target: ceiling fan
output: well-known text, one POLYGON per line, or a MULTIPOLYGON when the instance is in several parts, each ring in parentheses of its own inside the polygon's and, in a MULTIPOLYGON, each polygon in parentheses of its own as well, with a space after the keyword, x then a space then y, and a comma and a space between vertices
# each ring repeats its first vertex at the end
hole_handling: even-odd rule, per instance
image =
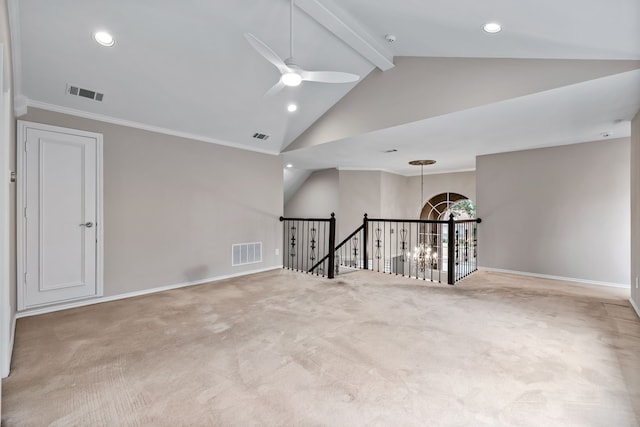
POLYGON ((348 83, 357 81, 360 77, 358 75, 344 72, 334 71, 308 71, 303 69, 294 62, 293 55, 293 16, 294 0, 290 0, 290 33, 289 58, 283 60, 270 48, 263 42, 251 33, 246 33, 245 37, 254 49, 277 68, 281 74, 280 80, 271 88, 264 95, 269 96, 280 90, 285 86, 298 86, 304 81, 318 82, 323 83, 348 83))

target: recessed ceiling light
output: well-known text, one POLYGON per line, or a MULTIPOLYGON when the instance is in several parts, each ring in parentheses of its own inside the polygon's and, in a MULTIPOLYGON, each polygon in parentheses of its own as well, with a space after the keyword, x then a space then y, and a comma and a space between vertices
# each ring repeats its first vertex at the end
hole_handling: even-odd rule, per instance
POLYGON ((496 33, 501 32, 502 28, 500 24, 496 22, 488 22, 490 23, 486 23, 483 27, 483 30, 488 33, 496 33))
POLYGON ((286 166, 287 168, 291 168, 294 166, 291 164, 287 164, 286 166))
POLYGON ((94 33, 93 37, 96 42, 101 45, 106 47, 110 47, 114 45, 115 41, 113 37, 108 33, 103 31, 99 31, 99 32, 94 33))
POLYGON ((297 109, 297 105, 292 103, 287 106, 287 110, 290 112, 295 112, 297 109))

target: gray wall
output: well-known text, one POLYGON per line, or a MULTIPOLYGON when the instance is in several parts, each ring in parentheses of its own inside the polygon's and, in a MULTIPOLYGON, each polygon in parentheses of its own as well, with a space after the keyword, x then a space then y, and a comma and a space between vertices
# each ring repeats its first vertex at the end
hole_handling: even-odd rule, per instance
POLYGON ((338 215, 339 203, 339 173, 337 169, 327 169, 313 172, 284 206, 284 217, 307 218, 328 218, 332 212, 338 215))
POLYGON ((631 138, 631 238, 631 298, 640 317, 640 290, 636 284, 640 275, 640 111, 632 121, 631 138))
POLYGON ((281 256, 275 256, 275 249, 281 246, 281 225, 278 219, 282 212, 283 201, 282 166, 279 157, 201 142, 30 108, 24 120, 102 133, 104 137, 104 279, 106 296, 114 295, 281 265, 281 256), (236 243, 263 241, 263 263, 240 267, 231 267, 231 244, 236 243))
POLYGON ((338 220, 338 231, 337 240, 340 241, 358 227, 362 222, 364 213, 367 213, 370 218, 380 218, 382 213, 381 204, 381 171, 355 171, 341 170, 339 175, 340 179, 339 186, 340 208, 338 220))
POLYGON ((407 207, 409 213, 408 218, 418 218, 423 206, 433 197, 439 194, 449 192, 457 193, 465 196, 475 203, 476 201, 476 175, 475 171, 438 174, 429 174, 424 176, 424 199, 421 206, 419 206, 420 194, 420 176, 414 176, 409 179, 407 187, 409 194, 409 203, 407 207))
POLYGON ((479 228, 479 265, 485 267, 625 285, 629 283, 630 212, 629 139, 617 139, 550 148, 482 156, 477 157, 477 203, 478 215, 483 221, 479 228))
POLYGON ((409 179, 408 177, 391 173, 381 172, 381 214, 382 218, 395 218, 404 219, 414 217, 414 209, 409 209, 410 202, 416 193, 412 193, 408 185, 409 179))

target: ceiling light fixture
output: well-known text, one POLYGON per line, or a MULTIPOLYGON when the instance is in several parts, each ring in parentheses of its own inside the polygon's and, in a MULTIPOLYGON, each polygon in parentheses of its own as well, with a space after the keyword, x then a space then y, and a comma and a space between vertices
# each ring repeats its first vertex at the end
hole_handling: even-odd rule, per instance
MULTIPOLYGON (((422 272, 426 270, 427 266, 432 269, 437 261, 437 252, 426 242, 423 234, 420 234, 417 246, 415 248, 413 258, 418 269, 422 272)), ((424 198, 423 188, 424 180, 424 175, 423 170, 424 166, 432 165, 437 162, 434 160, 414 160, 409 162, 409 164, 414 166, 421 165, 420 180, 420 207, 419 212, 421 212, 423 208, 424 198)))
POLYGON ((292 103, 287 106, 287 110, 290 112, 295 112, 297 109, 297 105, 292 103))
POLYGON ((287 164, 286 166, 287 168, 291 168, 294 166, 291 164, 287 164))
POLYGON ((93 37, 96 42, 102 46, 109 47, 113 46, 115 43, 113 36, 108 33, 103 31, 100 31, 93 34, 93 37))
POLYGON ((483 27, 483 30, 488 33, 496 33, 501 32, 502 28, 500 24, 496 22, 488 22, 490 23, 486 23, 483 27))
POLYGON ((284 74, 283 74, 281 78, 281 80, 284 85, 294 87, 300 85, 302 81, 302 77, 299 73, 293 72, 288 72, 284 74))

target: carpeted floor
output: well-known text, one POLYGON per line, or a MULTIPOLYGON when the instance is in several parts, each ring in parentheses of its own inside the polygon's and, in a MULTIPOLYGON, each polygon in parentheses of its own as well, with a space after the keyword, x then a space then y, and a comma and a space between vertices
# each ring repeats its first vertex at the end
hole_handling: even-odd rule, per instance
POLYGON ((454 287, 362 271, 346 274, 333 281, 288 271, 278 270, 261 274, 18 320, 11 377, 3 381, 2 426, 369 426, 640 426, 640 322, 628 302, 628 290, 587 286, 480 271, 454 287))

